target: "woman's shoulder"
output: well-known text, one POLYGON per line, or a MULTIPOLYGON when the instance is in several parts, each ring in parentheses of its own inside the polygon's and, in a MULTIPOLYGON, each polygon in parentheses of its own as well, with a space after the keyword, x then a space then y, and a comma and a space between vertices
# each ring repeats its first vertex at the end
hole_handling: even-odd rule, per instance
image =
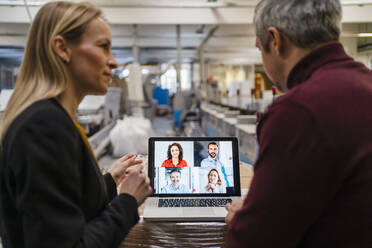
POLYGON ((204 186, 203 185, 201 193, 208 193, 211 191, 207 188, 208 184, 204 186))
POLYGON ((72 135, 71 130, 74 126, 74 125, 71 119, 64 110, 55 99, 49 98, 51 99, 44 99, 36 102, 32 104, 19 114, 12 123, 7 131, 4 141, 13 142, 11 141, 17 142, 20 138, 24 137, 24 133, 30 134, 34 134, 39 136, 45 133, 49 136, 51 131, 55 134, 59 132, 64 135, 68 134, 72 135), (67 132, 63 132, 64 129, 67 132))
POLYGON ((226 193, 226 186, 223 186, 222 184, 218 184, 216 185, 219 193, 226 193))
POLYGON ((171 165, 171 159, 167 159, 165 160, 164 160, 161 166, 162 167, 170 167, 171 165))
POLYGON ((27 123, 35 121, 39 122, 44 123, 44 121, 59 122, 68 122, 71 124, 73 124, 67 113, 63 108, 58 102, 58 101, 53 98, 49 98, 47 99, 43 99, 36 102, 32 104, 19 114, 19 116, 13 121, 16 123, 21 123, 27 122, 27 123))
POLYGON ((179 165, 178 163, 178 167, 187 167, 188 166, 186 161, 184 160, 180 160, 179 165))

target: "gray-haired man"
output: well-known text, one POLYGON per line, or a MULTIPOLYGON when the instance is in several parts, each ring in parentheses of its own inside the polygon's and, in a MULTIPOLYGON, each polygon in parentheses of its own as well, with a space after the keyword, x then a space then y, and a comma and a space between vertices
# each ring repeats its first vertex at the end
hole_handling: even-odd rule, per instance
POLYGON ((255 167, 255 173, 249 193, 244 201, 238 201, 226 206, 228 213, 226 220, 229 224, 228 241, 230 247, 356 247, 372 247, 372 72, 364 66, 346 55, 342 45, 338 42, 341 25, 341 5, 339 0, 263 0, 257 5, 254 21, 256 27, 257 47, 261 50, 264 67, 268 75, 278 88, 287 93, 282 96, 268 109, 258 127, 258 135, 260 151, 255 167))

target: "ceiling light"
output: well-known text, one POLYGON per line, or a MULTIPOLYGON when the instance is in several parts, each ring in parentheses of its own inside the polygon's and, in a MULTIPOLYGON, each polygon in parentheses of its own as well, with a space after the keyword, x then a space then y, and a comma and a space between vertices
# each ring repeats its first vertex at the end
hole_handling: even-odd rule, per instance
POLYGON ((372 37, 372 33, 360 33, 359 32, 358 37, 372 37))

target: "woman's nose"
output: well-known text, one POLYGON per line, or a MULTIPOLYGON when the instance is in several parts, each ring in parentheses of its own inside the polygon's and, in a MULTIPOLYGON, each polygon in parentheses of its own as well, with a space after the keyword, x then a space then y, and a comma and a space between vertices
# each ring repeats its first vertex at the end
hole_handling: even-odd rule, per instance
POLYGON ((108 62, 111 69, 114 69, 118 67, 118 63, 113 55, 111 53, 111 57, 108 62))

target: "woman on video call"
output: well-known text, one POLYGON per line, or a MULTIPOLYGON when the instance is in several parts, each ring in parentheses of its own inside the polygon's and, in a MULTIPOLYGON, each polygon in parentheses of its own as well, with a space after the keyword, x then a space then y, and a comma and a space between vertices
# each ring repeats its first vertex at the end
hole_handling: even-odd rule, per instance
POLYGON ((187 164, 185 160, 183 160, 183 150, 182 146, 178 143, 174 143, 168 146, 167 157, 168 159, 163 162, 161 166, 162 167, 187 167, 187 164))
POLYGON ((226 193, 226 187, 223 187, 222 184, 220 176, 217 170, 218 169, 211 169, 208 174, 208 183, 203 189, 202 193, 226 193))

